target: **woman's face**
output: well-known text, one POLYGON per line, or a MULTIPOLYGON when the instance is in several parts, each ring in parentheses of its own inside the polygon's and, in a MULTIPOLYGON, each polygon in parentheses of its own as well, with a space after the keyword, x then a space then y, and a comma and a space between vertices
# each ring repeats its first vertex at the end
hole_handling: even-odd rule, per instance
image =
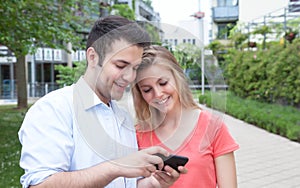
POLYGON ((138 86, 140 90, 145 101, 151 106, 163 112, 168 113, 173 109, 177 109, 175 108, 179 103, 179 98, 174 77, 171 71, 162 66, 158 65, 153 65, 142 70, 137 73, 138 86))

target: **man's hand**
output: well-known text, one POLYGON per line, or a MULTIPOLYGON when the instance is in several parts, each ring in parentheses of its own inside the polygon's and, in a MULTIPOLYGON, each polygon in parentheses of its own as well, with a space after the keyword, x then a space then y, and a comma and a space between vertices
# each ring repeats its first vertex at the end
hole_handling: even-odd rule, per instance
POLYGON ((140 177, 140 176, 145 177, 150 177, 152 173, 156 172, 156 163, 161 170, 163 167, 163 160, 159 157, 153 154, 159 153, 167 157, 169 154, 166 150, 160 147, 156 146, 145 149, 139 151, 122 158, 111 161, 117 167, 119 172, 121 176, 129 178, 140 177))

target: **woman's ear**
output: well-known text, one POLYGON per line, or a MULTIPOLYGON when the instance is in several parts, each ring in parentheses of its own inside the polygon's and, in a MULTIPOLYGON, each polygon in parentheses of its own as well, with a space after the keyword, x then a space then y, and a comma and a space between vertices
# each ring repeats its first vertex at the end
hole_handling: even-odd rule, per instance
POLYGON ((97 53, 93 47, 89 47, 86 52, 86 54, 87 62, 88 66, 94 67, 97 66, 99 59, 99 57, 97 53))

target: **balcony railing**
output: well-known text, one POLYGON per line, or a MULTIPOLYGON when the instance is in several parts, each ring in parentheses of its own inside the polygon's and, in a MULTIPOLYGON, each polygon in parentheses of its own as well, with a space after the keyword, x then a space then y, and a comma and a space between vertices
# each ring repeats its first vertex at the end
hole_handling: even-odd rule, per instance
POLYGON ((213 10, 213 20, 216 22, 231 22, 238 21, 239 17, 239 10, 238 6, 226 6, 222 7, 214 7, 213 10))
MULTIPOLYGON (((50 92, 60 88, 60 87, 58 84, 54 83, 28 83, 28 89, 27 91, 28 97, 33 98, 37 98, 41 97, 50 92)), ((0 99, 16 99, 17 97, 17 92, 15 82, 14 82, 6 84, 6 83, 0 85, 0 99)))

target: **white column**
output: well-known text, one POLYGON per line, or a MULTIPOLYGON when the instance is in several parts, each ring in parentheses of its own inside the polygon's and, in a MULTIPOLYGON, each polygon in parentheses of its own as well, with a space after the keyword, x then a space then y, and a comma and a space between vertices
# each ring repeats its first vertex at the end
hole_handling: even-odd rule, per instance
POLYGON ((35 83, 36 79, 35 74, 35 55, 33 52, 32 56, 31 65, 31 84, 29 85, 31 89, 31 93, 32 95, 30 96, 35 97, 35 83))
POLYGON ((68 41, 67 48, 69 52, 67 52, 67 64, 69 67, 73 67, 72 58, 72 44, 69 42, 68 41))

